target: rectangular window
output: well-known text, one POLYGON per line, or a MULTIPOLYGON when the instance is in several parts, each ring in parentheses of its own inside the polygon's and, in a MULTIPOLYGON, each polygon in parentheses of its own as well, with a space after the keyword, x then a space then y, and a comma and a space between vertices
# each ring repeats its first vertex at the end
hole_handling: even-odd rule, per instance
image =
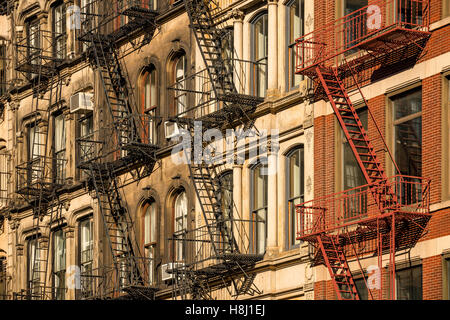
MULTIPOLYGON (((343 190, 349 190, 368 184, 351 148, 343 133, 341 133, 343 138, 342 142, 343 152, 342 158, 343 164, 343 190)), ((367 213, 367 195, 359 189, 346 192, 350 195, 343 205, 345 206, 344 213, 344 219, 351 219, 357 216, 367 213)), ((364 128, 367 133, 368 124, 368 112, 367 108, 360 108, 356 111, 364 128)), ((358 145, 358 142, 354 143, 358 145)))
POLYGON ((422 177, 422 92, 420 88, 396 96, 392 98, 394 114, 394 139, 395 159, 400 171, 402 175, 422 177))
POLYGON ((267 70, 268 56, 268 15, 264 14, 257 19, 252 25, 253 31, 252 38, 253 46, 251 54, 252 54, 252 68, 251 72, 252 86, 252 94, 259 97, 265 97, 268 84, 267 70))
POLYGON ((287 157, 288 165, 288 217, 287 221, 288 223, 287 227, 288 233, 288 243, 287 247, 290 248, 300 244, 300 240, 296 240, 297 234, 296 235, 297 221, 296 206, 304 202, 304 149, 301 147, 289 153, 287 157))
POLYGON ((42 137, 38 124, 34 124, 28 128, 28 164, 27 162, 28 179, 27 183, 30 184, 34 183, 39 180, 43 172, 41 154, 43 152, 41 143, 42 137))
POLYGON ((66 34, 67 36, 66 27, 66 6, 63 2, 53 8, 53 39, 54 43, 53 47, 54 51, 54 56, 59 59, 66 59, 66 43, 67 39, 66 34))
POLYGON ((58 230, 53 233, 53 286, 54 290, 53 295, 54 299, 59 300, 64 300, 65 296, 66 272, 66 246, 65 235, 63 230, 58 230))
POLYGON ((57 184, 64 184, 66 173, 66 167, 65 163, 66 155, 66 134, 64 114, 60 114, 54 117, 54 138, 53 142, 54 146, 55 178, 57 184))
MULTIPOLYGON (((91 112, 81 116, 78 120, 78 135, 79 139, 83 139, 83 141, 79 141, 77 145, 78 146, 77 151, 78 162, 86 162, 93 158, 95 150, 95 145, 92 141, 94 140, 93 117, 93 113, 91 112)), ((84 171, 82 169, 79 174, 80 179, 83 179, 87 177, 84 171)))
POLYGON ((27 285, 28 293, 33 296, 33 295, 38 293, 39 289, 40 281, 40 267, 39 263, 40 256, 39 245, 38 240, 36 238, 28 240, 27 253, 27 285))
POLYGON ((252 218, 252 251, 257 254, 263 254, 266 248, 267 228, 268 191, 268 177, 267 173, 268 167, 267 165, 260 165, 253 169, 252 178, 252 211, 251 220, 252 218))
POLYGON ((148 271, 149 283, 152 284, 155 282, 155 259, 157 240, 157 220, 156 204, 153 200, 148 206, 145 213, 144 220, 145 228, 144 241, 145 255, 148 260, 148 265, 149 269, 148 271))
POLYGON ((27 24, 27 44, 28 46, 27 51, 28 59, 31 64, 35 64, 35 65, 40 63, 39 57, 40 53, 40 28, 39 21, 35 20, 31 21, 27 24))
POLYGON ((288 33, 287 31, 288 39, 288 89, 296 88, 303 79, 303 75, 295 75, 295 69, 297 58, 296 44, 295 40, 304 35, 304 0, 293 0, 287 8, 288 12, 288 33))
MULTIPOLYGON (((94 20, 94 0, 81 0, 80 3, 80 17, 81 29, 84 31, 93 29, 92 28, 92 23, 94 20)), ((88 49, 89 45, 88 43, 84 42, 82 42, 81 49, 82 52, 84 52, 88 49)), ((77 30, 77 33, 80 34, 80 30, 77 30)))
POLYGON ((368 300, 368 289, 366 284, 364 278, 359 278, 354 280, 355 285, 359 296, 360 300, 368 300))
POLYGON ((78 244, 81 279, 81 296, 84 298, 92 297, 93 293, 94 284, 93 271, 93 221, 91 217, 80 221, 79 226, 79 244, 78 244))
POLYGON ((422 265, 413 267, 396 271, 396 288, 397 300, 422 300, 422 265))
POLYGON ((450 300, 450 258, 446 258, 444 264, 445 262, 446 278, 446 282, 447 296, 447 300, 450 300))

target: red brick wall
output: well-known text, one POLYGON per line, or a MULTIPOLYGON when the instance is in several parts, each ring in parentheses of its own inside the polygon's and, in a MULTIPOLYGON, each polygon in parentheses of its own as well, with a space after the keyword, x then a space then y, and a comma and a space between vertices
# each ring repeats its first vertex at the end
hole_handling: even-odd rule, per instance
POLYGON ((429 257, 422 260, 422 276, 423 298, 425 300, 432 300, 443 299, 442 292, 443 294, 442 263, 442 258, 439 254, 438 256, 429 257))

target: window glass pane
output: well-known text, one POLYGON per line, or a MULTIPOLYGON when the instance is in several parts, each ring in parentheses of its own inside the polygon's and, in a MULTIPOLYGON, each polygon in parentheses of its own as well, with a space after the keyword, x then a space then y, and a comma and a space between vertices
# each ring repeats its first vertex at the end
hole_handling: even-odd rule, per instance
POLYGON ((54 289, 55 287, 54 297, 58 300, 63 300, 65 297, 65 284, 66 254, 66 250, 64 232, 61 230, 59 230, 54 233, 53 241, 53 255, 54 289))
POLYGON ((258 166, 254 171, 254 207, 255 209, 262 208, 267 206, 267 197, 268 197, 267 193, 267 189, 268 177, 266 173, 267 173, 267 167, 266 165, 264 166, 258 166))
POLYGON ((304 148, 300 148, 290 153, 288 157, 288 182, 289 180, 288 189, 288 218, 287 222, 288 234, 288 247, 299 244, 301 240, 296 240, 297 217, 296 210, 296 205, 301 204, 304 200, 304 148))
POLYGON ((408 92, 404 94, 397 96, 392 99, 394 107, 395 133, 395 158, 401 174, 413 176, 422 176, 422 118, 419 112, 422 112, 422 98, 421 89, 412 92, 408 92))
POLYGON ((157 105, 157 76, 156 78, 157 73, 156 70, 153 69, 151 72, 150 79, 151 83, 150 94, 151 99, 150 100, 150 106, 153 107, 157 105))
POLYGON ((256 21, 253 26, 254 29, 253 34, 254 47, 252 53, 254 62, 255 62, 254 68, 252 71, 253 82, 254 88, 254 94, 256 94, 260 97, 264 97, 266 92, 267 84, 267 63, 268 41, 268 16, 269 15, 265 14, 260 17, 256 21))
POLYGON ((187 225, 186 223, 187 211, 187 201, 186 194, 183 190, 176 198, 175 203, 175 232, 177 232, 185 229, 187 225))
POLYGON ((397 298, 399 300, 422 300, 422 266, 414 267, 397 271, 396 272, 396 276, 397 298))
POLYGON ((363 278, 358 278, 360 279, 355 279, 354 282, 359 296, 360 300, 368 300, 368 289, 365 282, 363 278))

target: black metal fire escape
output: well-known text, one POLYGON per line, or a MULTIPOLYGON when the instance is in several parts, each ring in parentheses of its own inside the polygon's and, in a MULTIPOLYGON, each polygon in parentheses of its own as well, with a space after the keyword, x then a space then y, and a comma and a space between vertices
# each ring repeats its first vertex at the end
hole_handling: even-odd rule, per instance
MULTIPOLYGON (((193 251, 192 260, 180 265, 176 265, 172 271, 175 275, 174 298, 213 299, 213 290, 227 288, 228 292, 236 298, 241 295, 261 293, 254 283, 255 275, 251 270, 255 263, 263 259, 263 255, 252 253, 249 244, 249 239, 241 229, 250 222, 238 217, 231 198, 229 205, 224 205, 224 195, 225 187, 220 175, 223 161, 215 161, 222 155, 195 155, 193 149, 190 153, 186 150, 186 156, 191 159, 189 163, 190 176, 202 211, 204 225, 197 226, 195 230, 187 230, 185 237, 173 239, 176 244, 188 247, 193 251)), ((190 25, 201 53, 206 69, 206 77, 210 84, 202 95, 209 97, 183 113, 178 115, 175 121, 186 130, 194 142, 194 121, 202 121, 203 130, 215 128, 221 130, 242 124, 244 131, 253 126, 254 122, 249 116, 254 112, 258 104, 262 102, 263 98, 238 93, 234 79, 234 60, 224 58, 224 51, 230 30, 225 29, 223 23, 226 19, 218 1, 192 0, 183 0, 189 17, 190 25), (199 110, 209 105, 214 105, 215 111, 199 116, 199 110)), ((172 89, 177 90, 181 87, 188 87, 179 85, 172 89)), ((201 150, 209 147, 204 142, 201 150)), ((202 89, 196 88, 194 92, 202 89)))
MULTIPOLYGON (((100 277, 113 277, 113 285, 109 288, 103 288, 102 297, 111 298, 152 299, 157 289, 153 283, 149 283, 149 273, 147 259, 142 255, 137 241, 132 218, 121 193, 121 175, 131 172, 132 180, 136 181, 151 173, 155 165, 158 146, 150 141, 148 134, 149 117, 138 112, 124 63, 120 55, 120 46, 127 37, 131 39, 133 34, 145 33, 145 39, 151 39, 156 29, 156 18, 158 13, 152 9, 146 1, 127 0, 119 1, 108 1, 98 0, 89 2, 86 8, 81 8, 82 22, 82 31, 79 39, 86 44, 88 58, 93 68, 97 70, 104 93, 104 98, 111 126, 102 129, 89 139, 78 139, 82 159, 77 166, 87 172, 89 189, 95 190, 111 254, 113 275, 100 271, 100 277)), ((105 262, 105 270, 109 264, 105 262)), ((148 42, 143 41, 140 46, 148 42)), ((94 294, 93 298, 100 298, 94 294)))

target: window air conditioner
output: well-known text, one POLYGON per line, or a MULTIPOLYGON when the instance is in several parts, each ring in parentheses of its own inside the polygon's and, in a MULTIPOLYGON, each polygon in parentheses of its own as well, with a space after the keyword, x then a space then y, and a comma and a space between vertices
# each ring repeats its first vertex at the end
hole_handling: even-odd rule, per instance
POLYGON ((184 265, 184 263, 168 263, 162 265, 162 281, 167 281, 175 278, 175 274, 173 271, 174 269, 183 267, 184 265))
POLYGON ((164 122, 165 134, 166 139, 170 139, 174 137, 176 137, 180 135, 180 132, 177 123, 169 121, 164 122))
POLYGON ((81 92, 71 96, 70 101, 70 112, 73 113, 86 113, 92 111, 93 111, 93 101, 92 103, 93 94, 91 93, 87 93, 81 92))

